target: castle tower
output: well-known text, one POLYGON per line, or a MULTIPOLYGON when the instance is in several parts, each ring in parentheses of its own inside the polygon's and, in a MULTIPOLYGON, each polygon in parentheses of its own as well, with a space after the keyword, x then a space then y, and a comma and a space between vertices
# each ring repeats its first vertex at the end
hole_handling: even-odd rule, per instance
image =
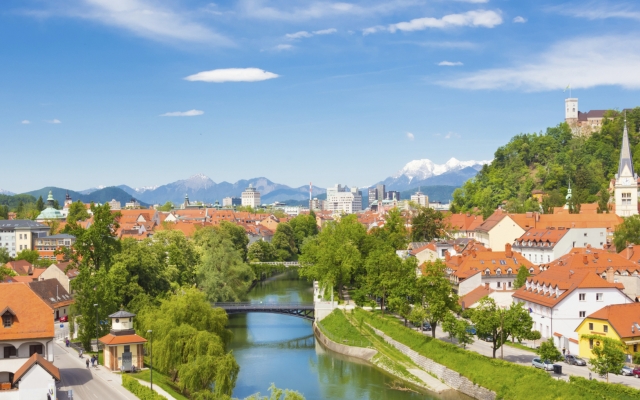
POLYGON ((578 119, 578 99, 576 98, 568 98, 566 99, 565 100, 565 120, 568 124, 571 121, 577 121, 578 119))
POLYGON ((637 185, 638 176, 634 171, 633 162, 630 149, 626 119, 625 120, 618 172, 615 176, 615 211, 618 216, 626 217, 638 214, 638 183, 637 185))

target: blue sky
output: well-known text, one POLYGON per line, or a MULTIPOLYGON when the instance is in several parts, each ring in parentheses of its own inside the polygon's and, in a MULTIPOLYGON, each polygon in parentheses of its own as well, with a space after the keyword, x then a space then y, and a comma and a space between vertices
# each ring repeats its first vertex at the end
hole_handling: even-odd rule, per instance
POLYGON ((0 7, 0 133, 3 145, 0 188, 20 192, 51 185, 79 190, 98 185, 159 185, 202 172, 218 183, 261 176, 296 187, 310 182, 325 187, 337 183, 362 186, 387 178, 413 159, 427 158, 443 164, 448 158, 490 160, 496 148, 520 132, 539 132, 564 120, 564 89, 569 83, 581 110, 636 107, 640 82, 640 5, 634 2, 584 2, 479 0, 457 1, 386 0, 350 1, 246 0, 218 2, 187 0, 99 0, 31 1, 5 0, 0 7))

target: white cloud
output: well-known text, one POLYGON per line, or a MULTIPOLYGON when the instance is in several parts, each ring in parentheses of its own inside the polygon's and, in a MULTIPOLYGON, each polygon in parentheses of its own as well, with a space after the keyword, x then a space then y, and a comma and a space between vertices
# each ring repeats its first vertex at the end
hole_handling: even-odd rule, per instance
POLYGON ((365 35, 385 30, 394 33, 399 30, 408 32, 413 31, 424 30, 428 28, 443 29, 463 26, 492 28, 503 23, 502 17, 499 11, 485 10, 476 10, 458 14, 452 14, 446 15, 441 18, 425 17, 389 25, 386 27, 380 25, 364 29, 363 34, 365 35))
POLYGON ((362 3, 364 5, 335 1, 310 1, 298 2, 304 6, 298 7, 290 7, 286 10, 270 5, 273 1, 261 0, 241 0, 238 6, 240 13, 251 18, 271 20, 284 20, 296 22, 313 19, 317 19, 336 16, 365 16, 379 14, 386 14, 395 10, 419 4, 421 0, 402 0, 370 1, 362 3))
POLYGON ((28 120, 23 120, 22 119, 21 124, 29 124, 32 123, 28 120))
POLYGON ((640 12, 630 4, 619 3, 615 4, 605 4, 592 2, 587 4, 582 3, 578 4, 574 4, 570 3, 548 8, 549 11, 578 18, 593 20, 614 18, 618 18, 640 20, 640 12))
POLYGON ((198 116, 204 114, 204 112, 200 110, 193 109, 188 111, 182 112, 176 111, 178 112, 169 112, 159 115, 162 117, 187 117, 198 116))
POLYGON ((49 14, 53 15, 58 14, 97 21, 103 24, 122 28, 140 36, 155 40, 192 42, 207 43, 219 45, 231 45, 232 41, 207 27, 193 20, 188 13, 161 6, 158 1, 144 0, 68 0, 49 14))
POLYGON ((521 16, 516 16, 513 20, 514 23, 526 23, 527 21, 527 19, 521 16))
POLYGON ((464 64, 461 62, 457 62, 443 61, 439 63, 436 65, 443 66, 461 66, 464 64))
POLYGON ((207 71, 203 71, 186 77, 183 79, 190 81, 198 81, 219 83, 228 82, 251 82, 262 81, 279 77, 277 74, 257 68, 229 68, 227 69, 218 69, 207 71))
POLYGON ((52 119, 54 120, 46 120, 45 122, 52 124, 60 124, 61 122, 61 121, 57 119, 52 119))
POLYGON ((318 35, 323 35, 332 34, 337 32, 337 29, 333 28, 328 28, 330 29, 325 29, 321 30, 313 31, 313 34, 318 35))
POLYGON ((406 136, 408 139, 408 140, 413 141, 415 137, 413 133, 409 132, 408 133, 407 131, 406 136))
POLYGON ((448 132, 443 138, 446 140, 453 138, 460 138, 460 135, 456 133, 452 132, 448 132))
POLYGON ((454 79, 438 82, 441 85, 458 88, 475 90, 480 89, 518 89, 528 91, 543 91, 564 89, 570 81, 572 88, 590 88, 598 86, 618 86, 629 89, 640 89, 640 76, 637 72, 640 68, 640 36, 606 36, 604 37, 595 37, 575 38, 557 43, 541 54, 530 54, 527 59, 511 67, 487 69, 454 79))
POLYGON ((278 51, 289 50, 293 49, 293 46, 290 44, 277 44, 273 49, 278 51))
POLYGON ((290 34, 286 34, 285 37, 288 39, 295 39, 312 37, 313 35, 310 33, 306 31, 301 31, 294 33, 290 34))

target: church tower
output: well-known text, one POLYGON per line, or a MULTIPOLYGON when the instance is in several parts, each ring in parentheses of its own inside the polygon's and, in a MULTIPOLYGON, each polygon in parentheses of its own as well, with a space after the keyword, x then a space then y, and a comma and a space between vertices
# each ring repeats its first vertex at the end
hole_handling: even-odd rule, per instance
POLYGON ((622 217, 626 217, 638 214, 638 185, 637 183, 638 177, 634 170, 629 142, 626 118, 625 120, 618 172, 615 176, 615 207, 616 214, 622 217))

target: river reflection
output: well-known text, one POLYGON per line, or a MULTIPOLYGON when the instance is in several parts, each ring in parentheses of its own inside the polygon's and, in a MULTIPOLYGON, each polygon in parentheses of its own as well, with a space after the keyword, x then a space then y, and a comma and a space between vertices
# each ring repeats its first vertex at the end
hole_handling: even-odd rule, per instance
MULTIPOLYGON (((388 388, 395 380, 392 376, 388 375, 364 362, 335 353, 325 349, 314 338, 310 321, 290 316, 275 314, 250 313, 229 316, 229 327, 235 335, 229 348, 233 351, 240 368, 240 372, 233 396, 243 398, 257 392, 265 394, 271 383, 275 383, 277 387, 293 389, 303 393, 307 400, 323 399, 365 399, 380 400, 433 399, 437 398, 421 393, 404 392, 388 388)), ((297 274, 293 271, 258 284, 251 292, 249 296, 251 302, 311 302, 313 297, 312 286, 307 282, 297 278, 297 274)), ((454 392, 446 398, 453 399, 467 398, 454 392)))

